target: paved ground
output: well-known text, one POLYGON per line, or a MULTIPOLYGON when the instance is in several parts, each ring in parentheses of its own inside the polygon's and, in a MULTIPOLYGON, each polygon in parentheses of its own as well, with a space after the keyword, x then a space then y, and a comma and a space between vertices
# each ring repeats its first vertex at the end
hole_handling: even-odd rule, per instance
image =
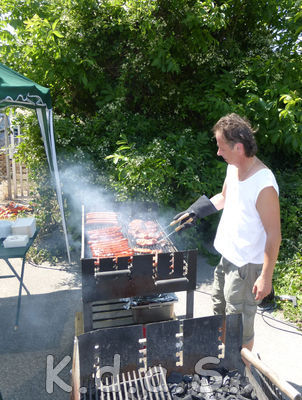
MULTIPOLYGON (((4 400, 65 400, 69 399, 69 389, 74 330, 74 313, 81 310, 81 280, 79 266, 66 267, 36 266, 26 264, 24 283, 32 295, 23 294, 19 329, 14 331, 14 326, 16 311, 18 283, 16 279, 0 279, 0 390, 4 400), (52 385, 50 371, 56 367, 60 371, 59 376, 61 380, 52 385)), ((297 389, 302 390, 302 370, 301 366, 302 344, 302 333, 281 323, 269 319, 270 314, 265 313, 265 318, 257 314, 256 323, 256 335, 255 352, 281 376, 292 383, 297 389)), ((213 277, 213 267, 209 266, 200 258, 198 264, 198 289, 195 294, 194 311, 194 317, 211 315, 211 302, 209 294, 213 277)), ((178 293, 179 301, 175 307, 176 315, 185 315, 185 293, 178 293)), ((1 276, 10 274, 10 270, 2 260, 0 262, 1 276)), ((15 268, 20 271, 21 264, 17 260, 13 260, 15 268)))

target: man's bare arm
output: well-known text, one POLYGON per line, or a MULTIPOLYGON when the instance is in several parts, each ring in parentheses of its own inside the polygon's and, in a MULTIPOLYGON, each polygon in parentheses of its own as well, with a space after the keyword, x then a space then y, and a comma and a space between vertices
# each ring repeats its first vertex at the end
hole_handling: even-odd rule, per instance
POLYGON ((213 204, 217 210, 220 210, 224 208, 225 199, 226 193, 226 182, 224 182, 222 190, 223 191, 219 193, 212 197, 210 200, 213 204))
POLYGON ((256 300, 261 300, 271 292, 272 288, 272 279, 273 273, 278 256, 281 240, 280 211, 279 201, 277 191, 272 187, 267 187, 262 190, 259 195, 257 200, 256 207, 258 211, 267 236, 264 257, 264 262, 261 274, 254 284, 253 291, 256 300))

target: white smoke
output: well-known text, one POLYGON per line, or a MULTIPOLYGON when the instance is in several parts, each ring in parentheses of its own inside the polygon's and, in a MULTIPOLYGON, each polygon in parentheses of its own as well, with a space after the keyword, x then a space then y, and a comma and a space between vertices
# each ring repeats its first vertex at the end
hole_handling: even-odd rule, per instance
POLYGON ((89 182, 89 177, 92 175, 93 167, 88 161, 84 164, 70 165, 60 170, 60 177, 63 195, 68 200, 68 209, 66 214, 67 220, 67 229, 69 233, 69 240, 71 247, 77 251, 81 249, 81 238, 82 216, 83 213, 99 211, 114 211, 118 212, 119 219, 122 225, 126 226, 130 220, 136 218, 151 219, 156 219, 163 228, 168 226, 175 212, 174 210, 163 208, 159 208, 152 212, 152 205, 140 202, 133 201, 121 202, 116 201, 116 197, 113 191, 98 184, 89 182))

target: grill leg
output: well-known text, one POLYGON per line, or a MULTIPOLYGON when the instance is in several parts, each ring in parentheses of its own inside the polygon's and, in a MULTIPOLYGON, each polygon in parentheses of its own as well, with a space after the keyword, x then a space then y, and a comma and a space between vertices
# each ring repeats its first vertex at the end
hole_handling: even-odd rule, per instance
POLYGON ((189 290, 187 291, 186 306, 186 317, 189 318, 193 318, 194 304, 194 292, 193 290, 189 290))
POLYGON ((93 326, 92 307, 92 303, 83 303, 84 324, 84 332, 88 332, 93 330, 93 326))

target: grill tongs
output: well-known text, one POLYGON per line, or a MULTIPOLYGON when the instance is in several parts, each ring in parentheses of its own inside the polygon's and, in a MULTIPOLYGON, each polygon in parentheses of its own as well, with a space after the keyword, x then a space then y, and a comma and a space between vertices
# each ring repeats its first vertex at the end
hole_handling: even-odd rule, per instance
POLYGON ((167 227, 168 228, 175 225, 175 224, 179 223, 179 225, 171 232, 167 235, 161 240, 158 242, 160 243, 164 241, 169 237, 175 233, 178 232, 185 227, 186 227, 186 225, 191 223, 192 221, 193 223, 193 217, 192 217, 188 219, 183 223, 181 223, 183 220, 189 217, 190 217, 190 213, 188 212, 179 217, 178 219, 172 221, 167 227))

